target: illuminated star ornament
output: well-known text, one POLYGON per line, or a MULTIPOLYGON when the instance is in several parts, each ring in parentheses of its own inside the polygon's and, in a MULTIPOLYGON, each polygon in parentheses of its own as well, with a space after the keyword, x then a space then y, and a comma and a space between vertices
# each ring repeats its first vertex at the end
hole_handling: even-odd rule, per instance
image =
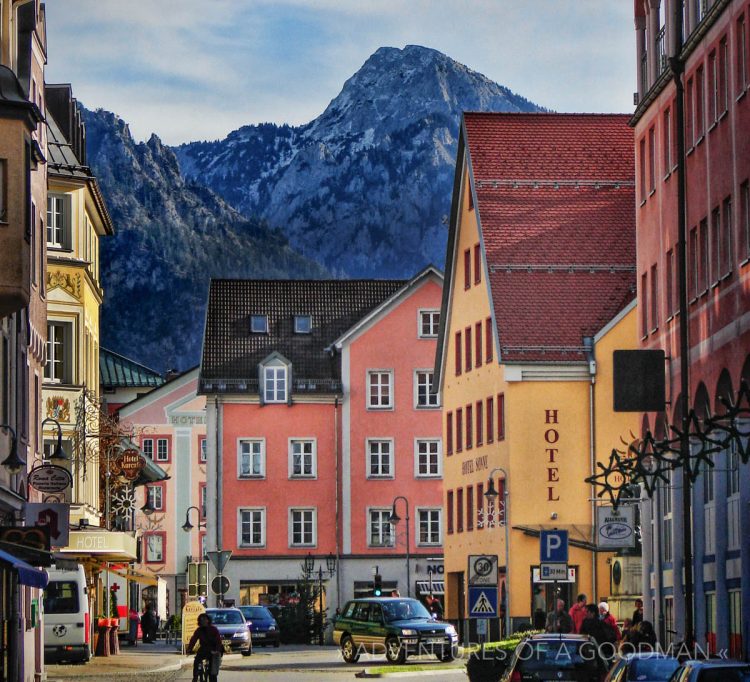
POLYGON ((607 465, 597 461, 597 468, 602 471, 587 478, 585 482, 602 489, 597 493, 597 497, 608 495, 614 508, 618 507, 631 482, 631 462, 622 452, 613 447, 607 465))
POLYGON ((723 396, 719 396, 719 400, 725 409, 724 414, 711 417, 708 421, 711 430, 724 436, 729 447, 733 447, 738 454, 743 464, 747 464, 750 459, 750 388, 744 378, 740 385, 736 400, 732 403, 723 396))

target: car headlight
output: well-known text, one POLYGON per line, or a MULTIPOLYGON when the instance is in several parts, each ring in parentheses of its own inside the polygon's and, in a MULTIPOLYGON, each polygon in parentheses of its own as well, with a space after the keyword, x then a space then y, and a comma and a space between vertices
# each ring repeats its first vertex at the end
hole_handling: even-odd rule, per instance
POLYGON ((452 635, 456 634, 456 631, 454 626, 450 625, 447 625, 445 629, 446 634, 452 635))
POLYGON ((268 627, 268 631, 274 631, 276 630, 276 626, 275 625, 271 625, 268 627))
POLYGON ((237 632, 233 634, 233 638, 242 639, 247 639, 248 635, 248 631, 245 631, 241 632, 237 632))
POLYGON ((404 636, 412 636, 417 635, 417 631, 413 629, 402 629, 401 631, 401 635, 404 636))

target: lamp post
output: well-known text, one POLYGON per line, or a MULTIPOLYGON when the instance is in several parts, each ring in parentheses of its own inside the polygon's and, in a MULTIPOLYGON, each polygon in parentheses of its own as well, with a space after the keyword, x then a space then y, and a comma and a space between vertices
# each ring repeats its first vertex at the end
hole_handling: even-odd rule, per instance
POLYGON ((186 516, 184 524, 182 526, 182 530, 189 533, 195 527, 190 521, 190 511, 194 510, 198 512, 198 528, 205 528, 207 523, 200 521, 201 514, 201 510, 197 506, 191 505, 186 510, 186 516))
POLYGON ((11 445, 9 454, 6 458, 0 465, 6 468, 11 475, 20 473, 21 470, 25 467, 26 462, 18 456, 18 451, 17 438, 15 430, 7 424, 2 424, 0 428, 10 430, 11 438, 11 445))
MULTIPOLYGON (((322 564, 319 564, 317 573, 318 575, 318 589, 319 611, 320 622, 318 630, 319 636, 319 645, 324 647, 323 588, 323 584, 324 570, 322 564)), ((337 565, 337 558, 330 552, 326 558, 326 571, 329 577, 333 577, 336 571, 337 565)), ((315 560, 311 553, 308 553, 304 560, 304 566, 306 574, 311 575, 314 571, 315 560)))
POLYGON ((487 488, 485 496, 489 502, 493 503, 499 495, 494 486, 494 474, 501 473, 504 481, 503 494, 503 520, 505 531, 505 572, 506 592, 505 615, 505 637, 510 636, 511 618, 510 613, 511 599, 509 549, 509 478, 507 473, 502 467, 496 467, 489 473, 487 488))
POLYGON ((57 435, 55 447, 53 452, 48 459, 51 461, 55 460, 58 461, 67 461, 68 458, 63 449, 62 444, 62 429, 60 424, 55 418, 45 418, 41 423, 41 429, 43 433, 45 424, 49 422, 53 423, 57 429, 57 435))
MULTIPOLYGON (((410 561, 410 527, 409 504, 408 499, 404 496, 399 495, 394 498, 392 505, 392 510, 389 519, 389 523, 395 527, 401 519, 398 515, 396 509, 396 504, 400 499, 404 502, 406 509, 406 554, 407 576, 407 596, 411 597, 410 561)), ((394 540, 395 538, 395 531, 394 533, 394 540)))

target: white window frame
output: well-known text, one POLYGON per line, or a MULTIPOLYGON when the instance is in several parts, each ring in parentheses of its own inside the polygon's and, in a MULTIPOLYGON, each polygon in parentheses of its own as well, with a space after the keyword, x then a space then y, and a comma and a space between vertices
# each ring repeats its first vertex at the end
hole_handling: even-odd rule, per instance
MULTIPOLYGON (((297 547, 313 547, 317 546, 317 508, 313 507, 290 507, 288 515, 288 545, 290 548, 297 547), (302 530, 303 538, 301 542, 294 542, 294 534, 295 514, 311 514, 310 520, 312 525, 311 532, 312 537, 310 542, 304 542, 304 529, 302 530)), ((302 523, 307 525, 307 520, 302 519, 302 523)))
POLYGON ((366 377, 366 404, 368 410, 393 410, 395 405, 394 394, 394 369, 368 369, 366 377), (379 382, 382 375, 388 376, 388 403, 383 402, 382 388, 383 384, 379 382), (372 381, 376 374, 379 376, 378 383, 378 393, 377 400, 374 404, 372 393, 373 384, 372 381))
MULTIPOLYGON (((417 546, 430 547, 435 547, 442 546, 443 542, 443 516, 441 507, 417 507, 415 517, 415 537, 417 546), (421 518, 423 513, 428 514, 437 513, 438 533, 439 538, 438 542, 422 542, 420 534, 421 518)), ((429 524, 433 524, 431 520, 429 524)))
MULTIPOLYGON (((237 546, 248 548, 262 548, 266 546, 266 522, 267 516, 266 511, 266 507, 240 507, 237 511, 237 546), (261 538, 260 542, 248 542, 243 540, 243 513, 247 512, 251 514, 260 514, 260 534, 261 538)), ((252 524, 258 523, 254 518, 249 522, 252 524)), ((251 538, 252 536, 252 527, 251 529, 251 538)))
POLYGON ((47 319, 47 360, 44 373, 44 381, 48 383, 74 383, 75 379, 75 325, 73 320, 65 319, 47 319), (61 338, 58 339, 58 330, 61 338), (59 359, 57 354, 62 355, 59 359), (60 371, 56 372, 59 367, 60 371))
MULTIPOLYGON (((288 464, 289 466, 288 475, 290 479, 317 479, 317 439, 308 437, 290 437, 288 440, 288 464), (311 461, 311 473, 294 473, 294 448, 296 444, 306 445, 310 445, 311 452, 309 454, 311 461)), ((303 458, 306 453, 302 453, 303 458)))
POLYGON ((421 339, 426 339, 437 338, 439 333, 440 315, 440 309, 419 309, 417 316, 417 336, 421 339), (425 334, 423 331, 423 321, 425 316, 430 316, 429 326, 434 328, 434 316, 437 316, 437 329, 432 333, 425 334))
POLYGON ((250 317, 250 332, 253 334, 269 334, 269 322, 268 315, 252 314, 250 317), (262 329, 256 326, 256 322, 260 322, 262 320, 263 322, 262 329))
MULTIPOLYGON (((370 437, 366 439, 365 445, 366 469, 368 479, 391 479, 395 478, 395 442, 393 438, 385 437, 370 437), (377 444, 388 444, 388 463, 389 473, 385 474, 381 473, 373 473, 371 462, 371 446, 377 444)), ((378 468, 382 473, 383 465, 383 454, 382 449, 378 452, 379 458, 379 463, 378 468)))
POLYGON ((45 240, 48 248, 60 250, 70 250, 72 241, 71 216, 71 195, 57 192, 48 193, 47 208, 47 216, 45 240), (59 203, 59 211, 56 207, 51 209, 51 205, 59 203), (58 225, 58 219, 61 224, 58 225))
POLYGON ((170 461, 169 443, 169 438, 155 438, 155 442, 154 461, 163 463, 170 461), (163 443, 164 447, 164 451, 163 457, 161 447, 163 443))
POLYGON ((167 560, 164 555, 164 535, 158 534, 150 534, 146 536, 146 555, 145 559, 147 563, 163 563, 167 560), (157 539, 159 540, 160 550, 159 558, 150 558, 151 546, 151 541, 157 539))
POLYGON ((439 410, 441 406, 438 393, 432 394, 430 392, 434 379, 434 369, 424 368, 422 369, 415 369, 413 377, 414 408, 421 410, 439 410), (421 375, 429 375, 429 382, 427 386, 427 404, 421 404, 419 400, 419 394, 421 383, 421 375), (431 400, 435 402, 430 403, 431 400))
POLYGON ((301 314, 294 316, 294 334, 311 334, 313 324, 311 315, 301 314), (309 321, 309 328, 305 330, 306 329, 301 329, 300 324, 304 320, 309 321))
POLYGON ((289 369, 287 365, 280 361, 276 360, 262 366, 263 386, 263 402, 267 404, 282 404, 287 403, 289 394, 289 369), (283 375, 283 395, 278 388, 278 383, 283 375))
POLYGON ((207 463, 207 437, 203 436, 199 436, 199 463, 207 463))
POLYGON ((389 520, 391 512, 391 508, 377 507, 367 507, 366 540, 367 546, 373 548, 386 548, 395 546, 395 535, 389 520), (372 530, 374 515, 379 516, 378 531, 381 541, 373 542, 373 535, 372 530))
MULTIPOLYGON (((415 478, 427 478, 438 479, 442 478, 442 442, 440 438, 428 438, 414 437, 414 474, 415 478), (420 458, 422 454, 420 451, 421 444, 437 445, 437 471, 434 473, 421 473, 421 463, 420 458)), ((428 469, 430 469, 430 458, 432 453, 426 452, 428 469)))
POLYGON ((154 453, 154 438, 143 438, 141 442, 141 448, 143 452, 144 456, 153 461, 154 453), (149 444, 149 448, 150 452, 147 452, 146 444, 149 444))
MULTIPOLYGON (((266 439, 262 437, 241 437, 237 439, 237 478, 243 480, 264 479, 266 476, 266 439), (259 444, 260 448, 259 456, 260 458, 260 474, 253 473, 245 474, 242 473, 242 458, 243 454, 242 449, 243 443, 259 444)), ((250 468, 252 472, 252 459, 254 454, 251 450, 251 466, 250 468)))
POLYGON ((164 491, 163 486, 156 484, 158 485, 151 485, 147 486, 147 496, 151 507, 156 511, 164 511, 164 491))

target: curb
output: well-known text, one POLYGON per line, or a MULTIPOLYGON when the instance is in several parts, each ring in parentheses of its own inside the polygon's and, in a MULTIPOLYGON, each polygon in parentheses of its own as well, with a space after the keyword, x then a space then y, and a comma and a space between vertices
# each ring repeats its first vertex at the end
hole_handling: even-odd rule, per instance
POLYGON ((374 673, 368 673, 365 669, 355 674, 355 678, 370 678, 374 679, 379 678, 403 678, 419 676, 436 676, 450 673, 454 671, 459 672, 464 669, 460 667, 454 668, 445 668, 437 670, 404 671, 400 672, 374 673))

